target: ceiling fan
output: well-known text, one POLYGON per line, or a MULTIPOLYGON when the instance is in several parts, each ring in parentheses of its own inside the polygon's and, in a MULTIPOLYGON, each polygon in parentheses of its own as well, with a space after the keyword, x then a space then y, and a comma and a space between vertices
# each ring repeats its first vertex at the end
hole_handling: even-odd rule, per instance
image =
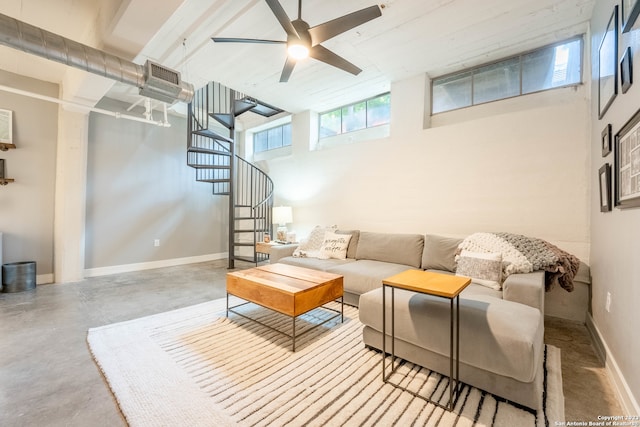
POLYGON ((380 16, 381 12, 380 7, 376 5, 354 12, 310 28, 308 23, 301 18, 302 0, 298 0, 298 18, 291 21, 282 7, 278 0, 265 0, 287 35, 287 41, 239 38, 226 38, 212 37, 213 42, 229 42, 275 44, 287 44, 288 54, 279 82, 287 82, 298 60, 308 56, 353 74, 358 75, 362 70, 338 55, 323 47, 320 43, 380 16))

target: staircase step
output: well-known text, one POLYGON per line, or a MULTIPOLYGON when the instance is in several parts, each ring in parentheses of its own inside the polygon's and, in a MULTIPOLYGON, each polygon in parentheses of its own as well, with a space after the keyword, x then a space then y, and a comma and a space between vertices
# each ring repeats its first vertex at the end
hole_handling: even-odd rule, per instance
POLYGON ((230 181, 230 179, 211 179, 202 178, 196 180, 200 182, 215 183, 229 183, 230 181))
POLYGON ((234 143, 232 142, 234 141, 227 137, 225 137, 210 129, 200 129, 202 130, 197 130, 193 131, 193 133, 199 135, 211 138, 217 140, 229 143, 234 143))
POLYGON ((270 230, 264 229, 237 229, 233 231, 236 233, 249 233, 262 232, 266 232, 270 230))
POLYGON ((245 97, 235 101, 235 112, 236 116, 240 115, 247 111, 251 111, 264 117, 270 117, 274 115, 282 112, 283 110, 277 108, 265 103, 259 101, 253 98, 249 97, 245 97))
POLYGON ((250 242, 234 242, 234 247, 253 247, 254 245, 254 243, 250 242))
POLYGON ((244 98, 239 100, 235 100, 235 105, 234 112, 235 110, 235 115, 238 116, 246 112, 251 110, 258 105, 257 104, 254 100, 252 100, 247 97, 244 98))
POLYGON ((226 195, 226 196, 230 195, 230 192, 215 192, 215 191, 211 194, 216 195, 226 195))
POLYGON ((234 258, 236 260, 242 261, 250 263, 256 263, 262 261, 266 261, 268 258, 266 256, 262 257, 262 256, 255 258, 235 255, 234 258))
POLYGON ((262 217, 244 216, 236 216, 235 219, 238 220, 265 220, 267 219, 266 217, 262 217))
POLYGON ((217 121, 224 126, 229 129, 234 125, 234 119, 232 115, 231 114, 221 113, 209 113, 209 116, 213 118, 217 121))
POLYGON ((210 165, 206 164, 188 163, 188 166, 198 169, 227 170, 231 168, 231 166, 227 165, 210 165))
POLYGON ((231 156, 230 152, 227 151, 211 149, 198 147, 188 147, 188 152, 196 153, 211 154, 219 155, 229 157, 231 156))

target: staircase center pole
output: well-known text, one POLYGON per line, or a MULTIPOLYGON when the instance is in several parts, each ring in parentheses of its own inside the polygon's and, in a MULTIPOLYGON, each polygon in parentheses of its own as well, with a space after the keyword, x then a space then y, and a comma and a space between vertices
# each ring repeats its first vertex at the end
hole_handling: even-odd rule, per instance
POLYGON ((229 138, 233 141, 230 145, 229 196, 229 225, 228 248, 229 253, 228 258, 228 268, 232 270, 235 266, 235 211, 235 183, 236 179, 235 136, 235 90, 230 89, 229 103, 230 117, 229 138))

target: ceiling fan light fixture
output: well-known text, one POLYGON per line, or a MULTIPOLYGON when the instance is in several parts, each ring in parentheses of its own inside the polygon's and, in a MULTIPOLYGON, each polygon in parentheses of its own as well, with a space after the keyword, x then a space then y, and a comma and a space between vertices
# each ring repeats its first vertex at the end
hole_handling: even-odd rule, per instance
POLYGON ((309 55, 309 51, 308 47, 301 43, 289 43, 287 48, 289 56, 294 59, 298 60, 307 58, 309 55))
POLYGON ((381 6, 375 5, 365 8, 342 16, 312 27, 302 18, 302 0, 298 0, 298 14, 297 19, 291 20, 278 0, 264 0, 287 35, 287 41, 256 39, 212 37, 214 42, 232 42, 274 44, 287 44, 287 57, 279 79, 281 83, 287 82, 296 65, 297 61, 309 57, 355 75, 359 74, 363 70, 321 45, 321 43, 348 31, 373 19, 381 16, 381 6))

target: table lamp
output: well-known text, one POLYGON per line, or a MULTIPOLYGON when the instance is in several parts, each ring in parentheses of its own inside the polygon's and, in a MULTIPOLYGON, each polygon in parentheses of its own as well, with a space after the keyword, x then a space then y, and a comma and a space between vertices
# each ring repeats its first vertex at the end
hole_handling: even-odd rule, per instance
POLYGON ((281 206, 279 207, 274 207, 272 211, 273 217, 273 223, 278 225, 276 239, 279 242, 286 242, 286 237, 287 231, 286 224, 292 222, 292 208, 287 206, 281 206))

